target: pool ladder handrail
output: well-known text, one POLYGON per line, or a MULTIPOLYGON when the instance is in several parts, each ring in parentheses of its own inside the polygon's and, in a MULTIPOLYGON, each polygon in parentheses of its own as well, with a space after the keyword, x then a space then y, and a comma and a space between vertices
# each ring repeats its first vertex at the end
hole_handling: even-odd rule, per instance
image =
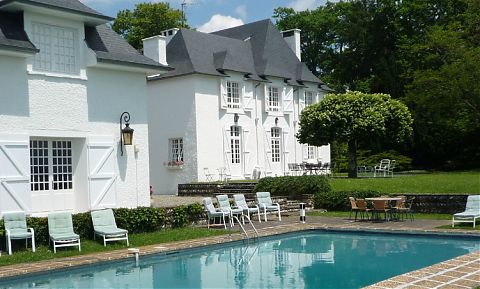
MULTIPOLYGON (((247 242, 249 242, 250 238, 247 232, 237 216, 231 216, 234 221, 236 220, 240 227, 242 231, 246 238, 247 242)), ((247 218, 247 219, 251 225, 254 230, 255 236, 255 237, 258 241, 258 232, 248 216, 243 216, 243 218, 247 218)), ((233 226, 233 221, 231 224, 230 222, 229 230, 231 230, 233 226)), ((231 232, 230 234, 229 233, 231 239, 231 232)))

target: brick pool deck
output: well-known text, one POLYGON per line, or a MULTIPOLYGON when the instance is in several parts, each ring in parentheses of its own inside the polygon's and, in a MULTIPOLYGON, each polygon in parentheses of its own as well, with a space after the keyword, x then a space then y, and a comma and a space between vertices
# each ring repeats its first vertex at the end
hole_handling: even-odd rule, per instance
MULTIPOLYGON (((480 285, 480 251, 478 251, 418 270, 394 277, 366 287, 370 289, 400 288, 417 289, 434 288, 457 289, 474 288, 480 285)), ((290 232, 313 229, 328 229, 374 231, 401 232, 464 234, 480 236, 480 232, 464 230, 450 230, 436 229, 436 227, 449 224, 449 221, 427 220, 421 220, 397 222, 374 223, 368 222, 356 222, 342 218, 324 217, 308 217, 306 225, 298 222, 298 216, 295 212, 293 215, 283 217, 281 222, 276 221, 276 217, 270 222, 255 223, 261 237, 290 232)), ((0 267, 0 279, 22 275, 77 266, 134 257, 126 249, 102 253, 98 253, 59 259, 0 267)), ((242 239, 242 235, 234 230, 231 235, 225 235, 192 240, 139 247, 141 255, 164 253, 185 249, 229 242, 242 239)), ((249 231, 251 235, 254 231, 249 231)))

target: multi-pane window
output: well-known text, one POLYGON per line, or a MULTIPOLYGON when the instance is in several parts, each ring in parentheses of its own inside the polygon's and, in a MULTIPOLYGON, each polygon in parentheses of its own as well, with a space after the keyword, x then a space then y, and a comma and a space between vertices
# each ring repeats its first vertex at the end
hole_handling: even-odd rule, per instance
POLYGON ((73 188, 73 166, 72 145, 71 141, 59 140, 52 141, 42 140, 30 140, 30 164, 31 178, 30 182, 32 191, 46 191, 51 189, 56 190, 68 190, 73 188))
POLYGON ((315 146, 307 145, 307 155, 308 159, 315 159, 316 157, 316 148, 315 146))
POLYGON ((240 83, 227 81, 227 107, 230 108, 240 108, 240 99, 239 84, 240 83))
POLYGON ((281 158, 281 132, 280 128, 272 128, 271 131, 271 138, 272 158, 272 162, 276 163, 280 162, 281 158))
POLYGON ((312 91, 306 91, 305 94, 305 105, 308 106, 314 103, 314 96, 312 91))
POLYGON ((173 139, 169 139, 169 161, 168 166, 182 165, 184 160, 183 155, 183 139, 181 138, 171 138, 173 139))
POLYGON ((32 28, 33 42, 40 50, 40 52, 35 54, 33 60, 33 66, 34 70, 74 74, 77 72, 77 58, 76 60, 77 51, 76 30, 68 28, 36 23, 33 23, 32 28))
POLYGON ((268 87, 268 100, 269 110, 272 111, 279 111, 280 109, 280 100, 279 91, 278 87, 270 87, 272 86, 268 87))
POLYGON ((231 163, 234 164, 239 164, 241 159, 241 140, 240 127, 238 126, 231 126, 230 131, 230 136, 231 136, 230 140, 231 150, 231 163))

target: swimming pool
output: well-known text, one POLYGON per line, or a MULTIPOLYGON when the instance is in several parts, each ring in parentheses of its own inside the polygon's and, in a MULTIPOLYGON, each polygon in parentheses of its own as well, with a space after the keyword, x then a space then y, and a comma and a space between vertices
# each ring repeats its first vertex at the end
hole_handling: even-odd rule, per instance
POLYGON ((14 280, 0 282, 0 288, 358 288, 372 284, 382 280, 471 252, 479 250, 479 239, 435 236, 323 231, 306 231, 265 238, 248 246, 240 242, 185 251, 167 255, 154 255, 141 258, 137 267, 133 259, 64 270, 57 272, 18 278, 14 280))

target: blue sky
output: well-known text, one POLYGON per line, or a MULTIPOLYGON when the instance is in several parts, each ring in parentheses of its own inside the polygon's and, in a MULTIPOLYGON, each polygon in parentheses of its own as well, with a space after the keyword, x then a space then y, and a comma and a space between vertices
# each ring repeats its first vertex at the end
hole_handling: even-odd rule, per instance
MULTIPOLYGON (((189 25, 194 28, 198 28, 200 31, 209 32, 272 17, 274 8, 281 6, 291 7, 298 11, 308 9, 313 9, 319 5, 324 4, 326 0, 186 0, 187 4, 186 12, 189 25)), ((87 5, 100 12, 110 16, 115 17, 118 11, 125 9, 133 9, 136 4, 142 2, 158 2, 160 1, 142 0, 79 0, 87 5)), ((184 0, 162 0, 170 3, 171 7, 180 9, 181 4, 184 0)))

